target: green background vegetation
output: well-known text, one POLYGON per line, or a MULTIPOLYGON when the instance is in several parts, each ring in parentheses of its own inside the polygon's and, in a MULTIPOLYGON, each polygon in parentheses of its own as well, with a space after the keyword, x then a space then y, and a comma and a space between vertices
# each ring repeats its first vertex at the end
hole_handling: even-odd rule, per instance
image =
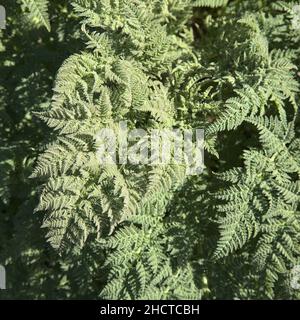
POLYGON ((7 269, 7 289, 0 292, 1 299, 299 299, 300 292, 290 287, 292 268, 300 263, 300 235, 299 196, 300 150, 298 108, 299 103, 300 29, 300 4, 294 1, 212 0, 52 0, 1 1, 7 12, 7 28, 0 31, 0 261, 7 269), (200 176, 187 176, 182 166, 99 166, 95 156, 95 133, 104 126, 112 126, 120 120, 127 120, 130 128, 205 128, 205 170, 200 176))

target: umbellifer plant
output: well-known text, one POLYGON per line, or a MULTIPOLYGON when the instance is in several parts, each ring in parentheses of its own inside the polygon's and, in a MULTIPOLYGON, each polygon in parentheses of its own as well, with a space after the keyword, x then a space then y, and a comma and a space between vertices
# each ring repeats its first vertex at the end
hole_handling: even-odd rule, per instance
POLYGON ((299 197, 300 149, 298 108, 299 102, 300 4, 294 1, 244 0, 73 0, 67 6, 64 1, 22 0, 7 4, 7 29, 1 31, 0 94, 1 135, 0 156, 0 262, 11 272, 10 292, 1 293, 2 297, 27 298, 178 299, 252 299, 278 298, 297 299, 299 295, 292 270, 300 263, 300 226, 299 197), (157 165, 124 163, 99 164, 97 134, 104 127, 116 132, 122 120, 130 130, 181 129, 200 128, 204 130, 205 169, 198 175, 190 175, 185 164, 171 163, 157 165))

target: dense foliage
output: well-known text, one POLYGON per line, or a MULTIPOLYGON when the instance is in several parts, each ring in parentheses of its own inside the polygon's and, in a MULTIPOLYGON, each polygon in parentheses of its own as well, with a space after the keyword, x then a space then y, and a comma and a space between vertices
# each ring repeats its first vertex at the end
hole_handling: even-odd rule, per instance
POLYGON ((300 148, 298 111, 300 74, 297 69, 300 65, 300 4, 294 1, 250 0, 53 0, 6 0, 1 3, 7 11, 7 28, 0 31, 0 261, 7 269, 7 289, 0 292, 1 298, 64 299, 298 299, 300 291, 291 288, 291 270, 300 263, 300 148), (188 175, 184 166, 176 164, 150 166, 121 164, 99 165, 95 136, 102 127, 116 128, 117 122, 127 120, 128 128, 142 128, 148 131, 155 128, 203 128, 205 132, 205 169, 201 175, 188 175))

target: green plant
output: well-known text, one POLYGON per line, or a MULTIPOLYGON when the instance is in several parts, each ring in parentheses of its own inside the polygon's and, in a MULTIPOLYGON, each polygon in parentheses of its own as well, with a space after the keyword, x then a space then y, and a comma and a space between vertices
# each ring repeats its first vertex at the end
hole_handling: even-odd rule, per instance
POLYGON ((69 6, 63 1, 21 1, 8 6, 9 30, 1 33, 1 58, 0 68, 4 75, 0 83, 1 144, 0 169, 1 184, 0 221, 0 262, 6 266, 14 277, 9 284, 10 293, 1 293, 2 297, 32 298, 170 299, 230 299, 299 298, 299 292, 290 287, 290 270, 300 262, 299 180, 300 162, 298 105, 299 101, 299 49, 300 31, 295 22, 298 18, 297 3, 292 1, 163 0, 73 0, 69 6), (146 132, 160 128, 204 128, 205 168, 202 174, 193 176, 187 174, 186 165, 98 164, 96 134, 104 127, 118 132, 120 121, 126 121, 129 129, 143 128, 146 132), (22 285, 25 281, 31 285, 27 289, 22 285), (20 42, 26 43, 25 50, 20 42))

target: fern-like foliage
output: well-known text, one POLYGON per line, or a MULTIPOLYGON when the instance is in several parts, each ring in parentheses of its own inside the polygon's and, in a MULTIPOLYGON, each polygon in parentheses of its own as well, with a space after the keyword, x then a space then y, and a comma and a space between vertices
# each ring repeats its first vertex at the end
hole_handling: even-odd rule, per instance
MULTIPOLYGON (((300 163, 299 116, 299 68, 300 62, 299 1, 239 0, 81 0, 65 1, 20 0, 7 2, 7 29, 0 31, 0 263, 5 266, 9 275, 8 289, 0 292, 1 298, 70 299, 300 299, 299 292, 291 286, 292 269, 300 263, 299 184, 300 163), (157 129, 205 129, 205 167, 202 174, 190 176, 187 164, 141 164, 139 156, 128 154, 131 164, 125 163, 122 145, 117 143, 116 155, 105 149, 103 138, 99 134, 103 128, 111 130, 119 140, 124 140, 127 131, 139 128, 148 134, 157 129), (100 161, 101 148, 106 157, 117 161, 105 163, 100 161)), ((137 142, 128 140, 128 147, 144 148, 150 144, 144 140, 137 142)))
POLYGON ((215 258, 221 258, 236 250, 241 248, 253 239, 258 239, 254 251, 254 263, 259 270, 265 272, 266 291, 269 296, 273 296, 273 287, 279 273, 285 273, 298 261, 300 251, 298 233, 299 235, 299 202, 300 198, 299 179, 300 168, 297 156, 294 152, 294 146, 300 142, 294 138, 293 123, 285 123, 276 118, 269 118, 252 117, 245 119, 258 129, 263 151, 252 149, 245 151, 243 156, 245 167, 232 169, 220 175, 223 180, 234 184, 218 194, 218 198, 224 203, 217 206, 221 216, 218 220, 221 236, 215 254, 215 258))
POLYGON ((44 26, 49 31, 51 30, 49 14, 48 13, 48 0, 21 0, 21 6, 23 11, 27 13, 29 20, 35 25, 40 26, 44 26))
MULTIPOLYGON (((77 0, 73 2, 74 11, 82 20, 82 31, 87 40, 85 51, 71 56, 63 64, 57 74, 51 106, 48 110, 35 113, 56 133, 39 158, 32 176, 44 180, 37 211, 45 211, 43 226, 47 228, 47 237, 52 246, 62 252, 69 250, 79 253, 89 243, 95 241, 109 254, 103 269, 108 271, 107 284, 101 292, 101 297, 118 299, 201 297, 201 286, 192 281, 195 266, 190 259, 193 254, 179 267, 171 251, 167 254, 173 238, 168 232, 167 208, 175 189, 187 180, 184 166, 157 166, 99 165, 96 151, 98 146, 96 136, 100 129, 108 127, 117 132, 117 121, 126 120, 129 128, 143 127, 143 129, 200 126, 206 127, 206 149, 217 156, 217 134, 226 131, 237 130, 243 126, 257 129, 261 146, 244 151, 244 167, 231 170, 221 176, 235 185, 226 188, 217 195, 221 236, 213 258, 223 258, 247 246, 256 248, 253 260, 256 268, 265 272, 264 285, 267 295, 272 296, 277 274, 287 271, 297 259, 297 241, 286 243, 287 239, 292 239, 296 229, 286 231, 275 223, 283 210, 297 216, 298 196, 298 163, 288 148, 295 141, 293 130, 297 108, 298 83, 294 78, 294 52, 277 48, 267 41, 273 31, 267 30, 268 19, 264 13, 256 14, 250 12, 229 21, 216 21, 210 27, 206 45, 200 53, 194 52, 191 34, 186 24, 195 6, 215 7, 225 5, 227 1, 178 2, 166 7, 166 2, 146 1, 100 1, 77 0), (214 62, 215 56, 206 51, 209 46, 226 49, 218 65, 214 62), (209 42, 219 33, 219 47, 209 42)), ((175 228, 185 230, 180 224, 175 228)), ((290 217, 286 217, 289 226, 290 217)))
MULTIPOLYGON (((141 206, 146 205, 154 196, 159 197, 170 191, 177 182, 181 181, 184 169, 179 166, 163 169, 159 167, 153 169, 112 164, 100 165, 97 155, 97 143, 96 134, 103 128, 110 128, 117 132, 118 121, 127 120, 129 129, 140 125, 147 130, 157 127, 170 127, 173 123, 174 106, 168 96, 168 90, 153 77, 144 73, 143 56, 140 62, 135 62, 130 59, 132 52, 124 53, 130 55, 127 59, 119 58, 122 41, 131 41, 132 49, 139 45, 140 37, 132 31, 124 31, 124 37, 109 40, 110 34, 115 28, 111 22, 107 22, 108 31, 100 35, 87 33, 86 25, 95 26, 95 21, 84 20, 83 26, 89 40, 90 51, 74 55, 67 59, 58 72, 51 110, 36 114, 57 132, 57 138, 47 146, 46 152, 39 159, 32 177, 45 177, 46 183, 43 188, 37 210, 43 210, 48 212, 43 225, 49 229, 48 236, 50 243, 56 248, 63 249, 69 242, 77 248, 82 248, 90 234, 99 237, 112 232, 117 224, 138 212, 141 206), (101 52, 94 50, 96 41, 101 41, 103 46, 101 52), (116 53, 113 44, 117 49, 116 53)), ((120 15, 120 20, 124 9, 137 10, 124 2, 114 13, 120 15)), ((101 7, 100 12, 95 13, 102 22, 100 15, 108 13, 101 7)), ((76 12, 83 10, 75 3, 76 12)), ((99 8, 95 3, 95 11, 99 8)), ((87 4, 79 1, 80 5, 87 4)), ((107 27, 99 24, 103 28, 107 27)))
POLYGON ((228 0, 197 0, 192 3, 196 6, 205 7, 216 7, 225 6, 228 2, 228 0))
POLYGON ((163 222, 163 215, 164 209, 162 205, 152 204, 145 207, 141 213, 130 221, 130 225, 124 227, 117 231, 113 237, 107 241, 107 245, 111 252, 107 258, 105 267, 109 269, 108 283, 101 293, 101 297, 113 299, 197 299, 201 298, 201 290, 195 286, 193 279, 193 268, 189 265, 184 265, 181 267, 174 266, 172 262, 172 253, 168 252, 168 237, 165 235, 166 227, 163 222))

